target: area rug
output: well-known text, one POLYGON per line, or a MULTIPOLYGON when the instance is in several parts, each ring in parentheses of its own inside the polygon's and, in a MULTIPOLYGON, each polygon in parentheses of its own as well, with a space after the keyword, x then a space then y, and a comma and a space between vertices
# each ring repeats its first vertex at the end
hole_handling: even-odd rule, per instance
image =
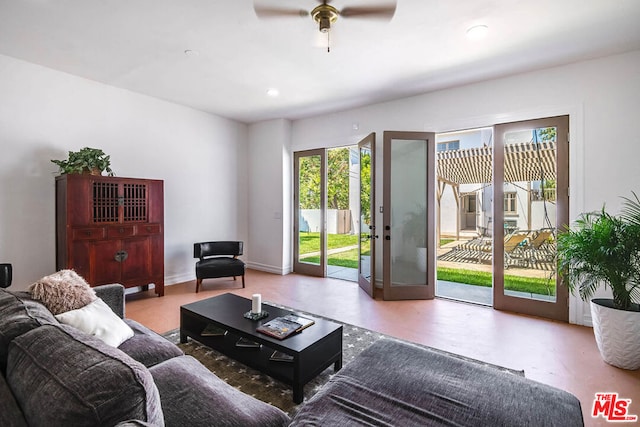
MULTIPOLYGON (((291 416, 295 415, 301 404, 294 404, 291 387, 239 362, 232 359, 190 338, 186 344, 179 343, 179 328, 163 334, 163 336, 180 347, 187 354, 192 356, 198 360, 212 372, 232 386, 258 399, 278 407, 291 416)), ((343 325, 343 366, 347 364, 365 349, 378 340, 385 339, 389 340, 402 341, 396 338, 353 325, 347 324, 331 319, 326 319, 343 325)), ((333 364, 304 386, 304 400, 308 400, 312 396, 334 375, 333 364)), ((480 361, 429 347, 413 344, 431 350, 514 374, 524 376, 524 371, 518 371, 480 361)), ((320 318, 324 317, 289 309, 313 317, 320 318)), ((272 305, 282 306, 276 304, 268 303, 272 305)))

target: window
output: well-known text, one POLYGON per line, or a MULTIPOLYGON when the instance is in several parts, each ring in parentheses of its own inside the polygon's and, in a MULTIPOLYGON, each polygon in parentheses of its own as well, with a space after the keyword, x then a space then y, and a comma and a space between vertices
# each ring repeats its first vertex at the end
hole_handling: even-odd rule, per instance
POLYGON ((505 214, 517 214, 517 194, 514 192, 505 192, 504 195, 504 210, 505 214))
POLYGON ((459 140, 453 140, 455 141, 450 141, 437 143, 437 152, 447 151, 452 150, 459 150, 460 142, 459 140))

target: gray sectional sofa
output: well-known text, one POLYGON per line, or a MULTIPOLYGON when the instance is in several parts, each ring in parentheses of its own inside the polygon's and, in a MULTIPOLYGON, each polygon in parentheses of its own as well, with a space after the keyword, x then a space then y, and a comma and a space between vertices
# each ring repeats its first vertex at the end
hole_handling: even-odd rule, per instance
POLYGON ((475 426, 584 427, 580 401, 569 393, 510 372, 395 340, 383 339, 373 344, 330 379, 329 383, 304 404, 293 420, 294 426, 339 426, 352 425, 389 426, 475 426))
MULTIPOLYGON (((140 426, 286 426, 399 425, 408 426, 449 425, 472 426, 584 426, 580 402, 571 394, 517 375, 416 346, 387 339, 379 340, 342 369, 315 395, 303 404, 293 419, 277 408, 253 398, 226 384, 193 358, 184 354, 179 348, 135 321, 124 319, 135 334, 116 348, 69 326, 60 324, 44 306, 24 292, 0 290, 0 426, 140 426)), ((124 288, 118 284, 95 287, 96 292, 120 318, 124 318, 124 288)))
MULTIPOLYGON (((289 417, 279 409, 245 394, 225 383, 193 358, 186 355, 176 346, 142 325, 130 319, 124 321, 134 330, 134 336, 115 348, 70 326, 62 324, 39 302, 32 299, 27 292, 11 292, 0 288, 0 426, 112 426, 121 424, 164 426, 283 426, 290 422, 289 417)), ((120 284, 95 287, 96 294, 120 317, 124 318, 124 289, 120 284)))

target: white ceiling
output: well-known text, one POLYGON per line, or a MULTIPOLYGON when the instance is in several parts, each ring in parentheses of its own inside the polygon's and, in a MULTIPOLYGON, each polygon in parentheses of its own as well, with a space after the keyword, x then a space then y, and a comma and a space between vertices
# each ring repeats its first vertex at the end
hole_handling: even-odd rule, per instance
MULTIPOLYGON (((640 0, 397 0, 397 10, 390 22, 339 17, 331 32, 331 53, 318 46, 319 33, 311 17, 292 16, 285 18, 258 19, 253 9, 253 0, 0 0, 0 53, 96 81, 178 103, 246 123, 275 118, 295 119, 501 76, 640 48, 640 0), (475 23, 489 26, 488 36, 480 41, 468 41, 464 32, 475 23), (280 90, 277 99, 265 95, 271 86, 280 90), (199 55, 185 56, 185 50, 196 50, 199 55)), ((262 5, 309 9, 319 4, 317 0, 257 0, 262 5)), ((337 7, 387 4, 390 0, 335 0, 330 3, 337 7)))

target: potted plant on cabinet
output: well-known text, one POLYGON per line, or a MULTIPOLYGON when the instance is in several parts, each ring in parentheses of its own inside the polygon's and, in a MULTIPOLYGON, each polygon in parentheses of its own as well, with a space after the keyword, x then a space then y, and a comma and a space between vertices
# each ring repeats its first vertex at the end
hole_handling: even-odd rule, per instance
POLYGON ((557 241, 558 271, 573 294, 577 290, 582 300, 590 302, 593 327, 597 345, 604 361, 614 366, 632 370, 640 368, 640 275, 640 202, 636 201, 636 221, 630 221, 629 210, 631 200, 626 199, 626 213, 616 216, 606 213, 604 206, 601 211, 583 214, 577 219, 573 228, 559 234, 557 241), (612 290, 612 298, 592 298, 601 285, 612 290))
POLYGON ((407 214, 403 226, 403 237, 410 240, 414 241, 416 245, 416 265, 419 271, 423 272, 427 271, 426 238, 427 216, 426 207, 418 205, 416 210, 407 214))
POLYGON ((96 175, 102 175, 102 172, 106 172, 110 176, 115 175, 110 167, 110 156, 105 154, 103 150, 89 147, 85 147, 78 151, 68 151, 68 160, 51 160, 52 163, 58 165, 60 174, 86 173, 96 175))

